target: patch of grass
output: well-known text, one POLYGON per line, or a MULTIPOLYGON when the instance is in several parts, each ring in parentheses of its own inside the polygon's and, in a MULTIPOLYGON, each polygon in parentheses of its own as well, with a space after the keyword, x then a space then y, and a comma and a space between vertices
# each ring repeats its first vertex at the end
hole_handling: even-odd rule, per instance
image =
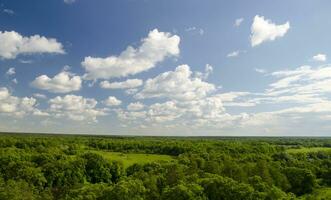
POLYGON ((136 163, 141 164, 151 163, 153 162, 164 161, 169 162, 174 160, 174 158, 173 157, 168 155, 148 154, 129 153, 113 152, 103 151, 91 150, 90 152, 96 153, 111 161, 117 161, 122 162, 125 168, 126 168, 136 163))
POLYGON ((289 153, 294 153, 292 154, 301 153, 309 153, 324 152, 331 152, 331 148, 329 147, 312 147, 310 148, 299 148, 287 149, 286 151, 289 153))

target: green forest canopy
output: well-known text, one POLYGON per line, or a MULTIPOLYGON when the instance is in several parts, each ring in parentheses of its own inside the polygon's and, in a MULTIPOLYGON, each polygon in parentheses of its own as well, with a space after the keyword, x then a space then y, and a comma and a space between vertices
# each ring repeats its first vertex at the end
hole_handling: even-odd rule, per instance
POLYGON ((91 200, 95 199, 132 200, 174 199, 178 200, 265 199, 320 199, 327 199, 326 194, 330 194, 331 182, 331 138, 178 138, 156 137, 116 137, 94 136, 51 135, 16 134, 0 134, 0 199, 6 200, 33 199, 68 199, 91 200))

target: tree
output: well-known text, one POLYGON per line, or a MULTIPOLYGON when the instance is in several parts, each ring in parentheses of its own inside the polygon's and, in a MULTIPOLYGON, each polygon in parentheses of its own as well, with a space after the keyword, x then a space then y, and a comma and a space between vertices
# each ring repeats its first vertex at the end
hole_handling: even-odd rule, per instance
POLYGON ((202 179, 200 184, 204 189, 206 195, 209 200, 228 200, 239 199, 243 200, 250 199, 254 196, 254 189, 250 186, 248 184, 240 183, 230 178, 223 177, 219 176, 215 176, 214 178, 206 178, 202 179))
POLYGON ((181 200, 206 200, 206 197, 204 196, 203 189, 200 185, 196 184, 190 184, 180 183, 179 185, 173 186, 175 187, 165 189, 165 190, 162 195, 161 199, 164 200, 174 200, 172 199, 181 200))
POLYGON ((22 180, 9 180, 6 182, 0 179, 0 199, 3 200, 32 200, 37 199, 37 195, 35 189, 32 187, 26 182, 22 180))
POLYGON ((264 182, 260 176, 256 176, 249 178, 249 182, 252 187, 254 188, 255 192, 253 200, 254 199, 263 199, 272 200, 285 199, 289 199, 286 193, 284 192, 280 189, 275 186, 270 186, 265 182, 264 182))
POLYGON ((102 197, 99 199, 110 200, 143 200, 145 195, 146 190, 141 180, 131 179, 124 179, 119 182, 112 188, 104 193, 102 197))
POLYGON ((289 167, 285 169, 285 173, 289 182, 291 186, 290 188, 290 192, 292 192, 297 195, 301 195, 303 194, 312 192, 313 189, 316 183, 316 179, 314 175, 310 170, 293 167, 289 167))
POLYGON ((111 183, 112 181, 112 175, 110 171, 111 165, 111 164, 100 155, 93 153, 87 153, 81 156, 83 157, 81 158, 85 159, 85 170, 86 176, 88 181, 92 183, 100 183, 98 182, 111 183))
POLYGON ((102 199, 102 197, 104 193, 104 191, 113 189, 112 188, 112 186, 107 185, 109 184, 102 183, 99 183, 95 184, 87 184, 82 187, 75 189, 70 190, 65 196, 64 199, 69 200, 91 200, 102 199))

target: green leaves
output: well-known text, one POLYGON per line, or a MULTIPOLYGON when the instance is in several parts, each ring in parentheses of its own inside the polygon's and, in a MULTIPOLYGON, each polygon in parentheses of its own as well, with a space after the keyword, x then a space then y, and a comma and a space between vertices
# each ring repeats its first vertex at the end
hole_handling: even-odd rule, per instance
POLYGON ((225 140, 158 138, 124 138, 65 136, 0 136, 0 199, 31 199, 102 200, 106 199, 117 200, 172 200, 198 200, 255 199, 273 200, 280 199, 292 199, 302 195, 315 194, 319 186, 326 187, 330 185, 331 154, 327 151, 319 152, 295 153, 288 153, 288 149, 298 145, 302 148, 307 147, 327 145, 329 140, 307 139, 294 139, 289 141, 280 139, 229 139, 225 140), (119 156, 123 159, 131 159, 124 168, 122 162, 116 162, 113 156, 119 156), (172 155, 169 160, 162 162, 157 159, 160 154, 172 155), (118 151, 115 153, 108 150, 118 151), (142 159, 151 158, 147 161, 142 159))

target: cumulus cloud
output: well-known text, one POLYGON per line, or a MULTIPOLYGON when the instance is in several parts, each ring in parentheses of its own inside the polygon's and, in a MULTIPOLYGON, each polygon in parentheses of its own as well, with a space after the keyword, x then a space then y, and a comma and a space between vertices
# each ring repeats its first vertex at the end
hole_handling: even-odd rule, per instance
POLYGON ((36 78, 31 84, 34 87, 42 90, 46 90, 53 93, 66 93, 80 90, 82 82, 81 78, 70 73, 65 71, 63 71, 51 78, 46 75, 42 75, 36 78))
POLYGON ((32 115, 37 116, 46 117, 51 115, 47 112, 41 111, 43 110, 35 109, 32 114, 32 115))
POLYGON ((112 106, 118 106, 122 104, 122 101, 113 96, 110 96, 105 100, 102 102, 107 106, 111 107, 112 106))
POLYGON ((147 115, 148 115, 147 121, 150 122, 155 122, 160 123, 165 122, 172 121, 179 118, 183 115, 183 109, 179 108, 176 103, 175 101, 166 101, 168 102, 160 103, 155 103, 150 106, 149 107, 147 115))
POLYGON ((106 89, 126 89, 135 88, 141 86, 143 83, 143 81, 139 79, 128 79, 128 80, 121 82, 114 82, 110 83, 109 81, 103 81, 100 83, 100 87, 106 89))
POLYGON ((217 96, 211 96, 195 100, 187 101, 182 101, 170 100, 163 103, 155 103, 147 107, 143 110, 143 106, 139 106, 139 110, 137 109, 128 109, 128 111, 118 110, 117 113, 119 118, 124 121, 131 120, 133 124, 145 124, 145 126, 156 123, 158 124, 169 123, 174 126, 179 125, 188 125, 191 127, 195 126, 198 122, 201 125, 202 121, 210 123, 215 122, 213 123, 219 122, 223 119, 226 114, 222 102, 221 98, 217 96))
POLYGON ((134 102, 136 103, 130 103, 127 107, 128 110, 131 111, 136 111, 141 110, 145 107, 144 104, 143 104, 139 102, 134 102))
POLYGON ((15 72, 15 68, 12 67, 8 69, 6 73, 6 75, 10 76, 15 75, 16 71, 15 72))
MULTIPOLYGON (((275 128, 285 128, 290 123, 296 123, 300 124, 306 120, 328 120, 331 113, 331 103, 330 99, 331 89, 331 67, 328 65, 317 67, 304 66, 294 69, 277 71, 266 75, 276 79, 262 92, 257 93, 249 92, 231 92, 219 93, 211 92, 204 95, 199 95, 195 98, 183 99, 173 94, 172 88, 153 90, 160 93, 153 94, 148 97, 163 97, 169 100, 163 103, 158 102, 144 107, 144 110, 117 110, 118 117, 124 122, 133 121, 132 124, 142 125, 149 128, 152 124, 160 126, 170 125, 175 127, 188 126, 193 129, 201 127, 207 127, 211 129, 219 130, 223 128, 232 128, 236 127, 244 129, 251 128, 262 130, 275 131, 275 128), (246 109, 246 107, 256 107, 261 111, 257 112, 248 109, 250 112, 231 113, 225 109, 229 107, 234 107, 241 110, 246 109), (262 108, 269 104, 268 111, 262 108), (270 106, 270 104, 278 105, 276 107, 270 106)), ((166 72, 154 78, 153 80, 164 80, 157 77, 163 77, 172 86, 172 78, 169 74, 175 73, 177 69, 172 72, 166 72)), ((180 87, 178 92, 184 94, 180 87)), ((176 76, 180 80, 182 76, 176 76)), ((143 90, 144 90, 147 83, 146 81, 143 90)), ((186 85, 184 84, 174 84, 177 85, 186 85)))
POLYGON ((238 18, 237 20, 236 18, 234 25, 235 27, 239 27, 242 23, 244 20, 244 18, 238 18))
POLYGON ((38 35, 34 35, 29 37, 22 36, 22 35, 14 31, 3 31, 5 32, 0 31, 0 58, 5 59, 15 59, 18 55, 23 54, 27 55, 30 54, 53 53, 60 54, 64 54, 65 52, 63 48, 63 45, 53 38, 47 38, 43 36, 38 35))
POLYGON ((215 86, 213 84, 205 82, 200 78, 196 77, 192 77, 192 72, 188 65, 180 65, 174 70, 176 71, 171 71, 165 72, 159 75, 154 78, 148 79, 145 83, 142 90, 134 96, 139 99, 152 98, 166 98, 180 100, 191 100, 200 98, 205 96, 211 92, 215 90, 215 86))
POLYGON ((122 109, 118 109, 114 111, 117 113, 117 117, 121 120, 127 123, 138 123, 135 121, 138 121, 142 119, 146 118, 147 114, 146 116, 147 112, 145 111, 126 111, 122 109))
POLYGON ((9 90, 6 88, 2 87, 1 89, 0 87, 0 100, 7 99, 5 98, 9 97, 10 93, 9 95, 9 90))
POLYGON ((274 23, 269 20, 264 18, 264 16, 262 16, 256 15, 254 18, 253 23, 251 27, 251 43, 252 47, 258 46, 264 42, 268 41, 272 41, 278 38, 282 37, 287 33, 290 28, 290 23, 288 22, 278 25, 274 23))
POLYGON ((91 98, 85 98, 81 96, 71 95, 67 95, 63 97, 59 96, 49 100, 49 111, 52 115, 53 116, 57 118, 63 118, 63 117, 76 121, 80 121, 97 122, 97 117, 106 115, 106 114, 105 110, 96 108, 97 103, 98 103, 95 99, 91 98))
POLYGON ((162 61, 167 57, 176 56, 179 54, 179 49, 180 37, 176 35, 172 35, 166 32, 161 32, 156 29, 151 30, 146 38, 142 39, 142 43, 140 47, 136 48, 130 46, 118 56, 112 56, 104 58, 87 56, 82 63, 82 65, 86 71, 85 78, 88 79, 105 79, 117 77, 125 77, 129 75, 133 75, 141 72, 146 71, 154 67, 158 63, 162 61))
POLYGON ((36 103, 37 103, 36 99, 27 97, 20 98, 12 95, 11 94, 7 88, 1 86, 0 91, 0 114, 5 114, 13 116, 19 117, 32 113, 35 109, 36 103))
POLYGON ((315 61, 324 62, 327 60, 327 55, 323 54, 319 53, 321 54, 318 54, 312 57, 314 58, 311 58, 315 61))

